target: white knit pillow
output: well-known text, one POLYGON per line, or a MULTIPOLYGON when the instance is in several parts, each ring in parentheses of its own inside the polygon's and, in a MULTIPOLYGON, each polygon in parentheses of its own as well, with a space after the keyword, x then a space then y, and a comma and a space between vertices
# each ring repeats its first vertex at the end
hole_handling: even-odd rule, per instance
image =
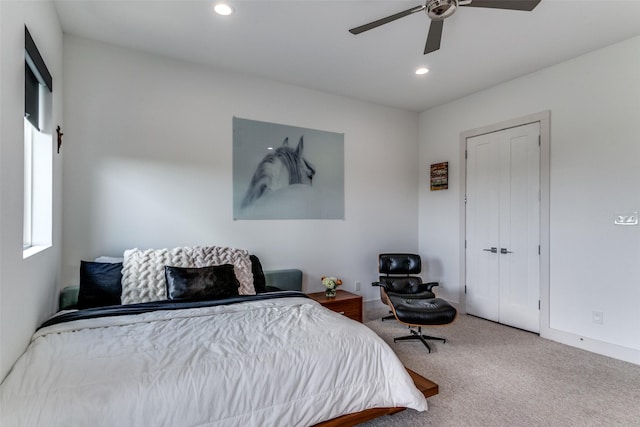
POLYGON ((252 266, 249 252, 245 250, 226 247, 215 247, 193 247, 193 267, 201 267, 228 264, 234 265, 234 271, 237 278, 240 283, 239 295, 256 295, 253 279, 252 266))
POLYGON ((255 294, 251 264, 248 251, 225 247, 184 247, 169 249, 132 249, 124 251, 121 304, 130 304, 154 301, 167 299, 165 271, 164 266, 189 267, 200 267, 225 264, 233 264, 235 273, 240 283, 239 294, 244 295, 255 294))

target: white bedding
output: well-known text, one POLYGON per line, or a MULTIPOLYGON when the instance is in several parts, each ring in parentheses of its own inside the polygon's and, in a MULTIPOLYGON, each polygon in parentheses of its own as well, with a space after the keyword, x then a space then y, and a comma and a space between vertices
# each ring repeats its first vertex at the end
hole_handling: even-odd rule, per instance
POLYGON ((0 387, 0 426, 279 426, 307 426, 342 415, 374 407, 407 407, 422 411, 427 409, 426 399, 414 386, 403 366, 389 347, 367 327, 326 309, 310 299, 298 297, 256 301, 231 305, 81 320, 46 327, 36 332, 28 348, 0 387))

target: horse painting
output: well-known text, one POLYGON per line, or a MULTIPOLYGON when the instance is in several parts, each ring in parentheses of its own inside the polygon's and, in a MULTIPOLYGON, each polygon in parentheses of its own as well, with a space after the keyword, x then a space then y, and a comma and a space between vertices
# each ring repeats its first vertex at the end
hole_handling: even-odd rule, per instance
POLYGON ((297 186, 301 185, 311 187, 313 178, 316 172, 314 166, 307 160, 303 156, 304 141, 302 136, 295 149, 289 147, 288 136, 284 140, 281 146, 274 150, 274 152, 266 155, 258 165, 252 178, 248 189, 241 203, 241 208, 244 209, 250 206, 260 199, 265 200, 266 196, 279 192, 287 188, 294 188, 288 186, 297 186))

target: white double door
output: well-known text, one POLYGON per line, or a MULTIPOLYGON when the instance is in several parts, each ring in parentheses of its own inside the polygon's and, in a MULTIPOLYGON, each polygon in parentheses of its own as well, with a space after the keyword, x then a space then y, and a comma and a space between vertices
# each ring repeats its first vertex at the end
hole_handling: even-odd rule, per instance
POLYGON ((466 251, 466 309, 469 314, 534 332, 539 332, 540 245, 540 123, 536 122, 487 134, 467 138, 466 251))

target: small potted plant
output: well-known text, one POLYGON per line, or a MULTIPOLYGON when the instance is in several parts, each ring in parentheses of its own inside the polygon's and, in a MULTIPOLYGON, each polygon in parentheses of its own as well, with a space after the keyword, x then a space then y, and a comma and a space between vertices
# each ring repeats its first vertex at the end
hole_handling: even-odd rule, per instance
POLYGON ((335 297, 338 286, 342 285, 342 280, 332 276, 322 276, 321 280, 326 289, 325 294, 328 297, 335 297))

